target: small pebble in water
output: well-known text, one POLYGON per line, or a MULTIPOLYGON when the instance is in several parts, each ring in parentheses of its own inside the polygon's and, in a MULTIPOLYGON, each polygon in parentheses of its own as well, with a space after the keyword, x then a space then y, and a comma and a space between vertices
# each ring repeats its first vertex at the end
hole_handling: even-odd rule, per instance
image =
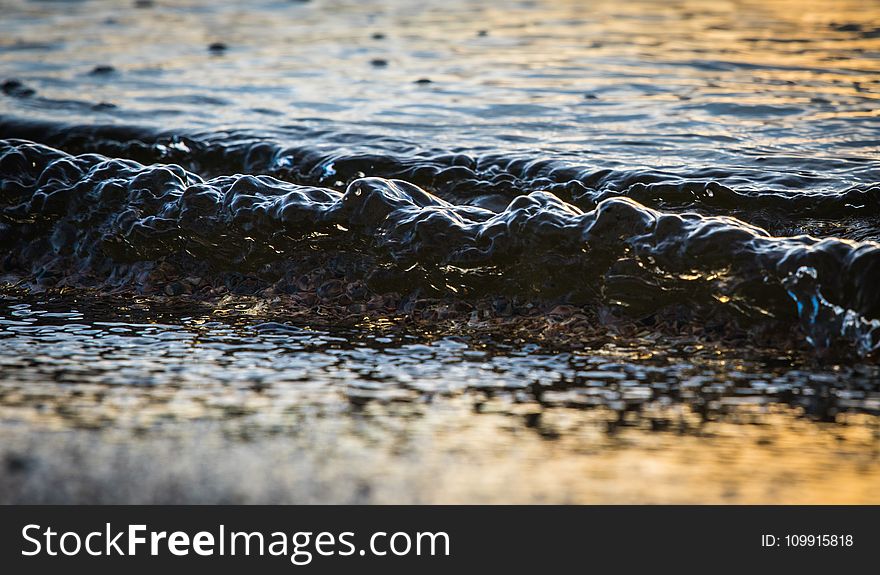
POLYGON ((377 67, 385 67, 388 65, 388 61, 383 59, 377 59, 374 59, 370 62, 372 66, 377 67))
POLYGON ((832 25, 836 31, 845 32, 857 32, 862 30, 862 26, 857 23, 845 23, 847 24, 832 25))
POLYGON ((113 66, 109 65, 96 65, 89 74, 96 75, 104 75, 111 74, 116 72, 116 70, 113 66))
POLYGON ((208 50, 213 53, 221 53, 227 51, 228 47, 225 43, 219 42, 215 42, 208 45, 208 50))
POLYGON ((0 89, 2 89, 3 93, 10 96, 22 98, 31 96, 35 94, 35 90, 27 86, 19 80, 15 79, 10 79, 5 81, 0 85, 0 89))
POLYGON ((28 470, 30 466, 30 461, 25 457, 15 453, 8 453, 5 459, 6 469, 11 473, 20 473, 28 470))

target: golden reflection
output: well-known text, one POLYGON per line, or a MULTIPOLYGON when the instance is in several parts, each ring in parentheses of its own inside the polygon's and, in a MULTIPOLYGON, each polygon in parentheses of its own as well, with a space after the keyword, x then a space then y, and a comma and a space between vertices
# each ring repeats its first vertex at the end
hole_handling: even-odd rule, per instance
MULTIPOLYGON (((729 123, 760 121, 731 106, 800 106, 824 97, 836 110, 817 110, 815 118, 873 117, 874 111, 859 107, 880 97, 880 3, 859 1, 739 0, 721 2, 677 1, 546 0, 502 5, 472 0, 451 0, 441 8, 402 2, 356 2, 348 0, 244 10, 220 1, 209 9, 196 0, 159 4, 146 16, 142 10, 120 10, 117 2, 94 0, 59 11, 53 4, 12 2, 6 24, 0 26, 0 61, 17 70, 40 69, 62 81, 74 80, 96 65, 111 64, 126 75, 123 81, 88 83, 94 100, 111 101, 130 109, 155 110, 157 103, 193 100, 197 116, 205 87, 224 104, 209 109, 233 122, 248 108, 277 107, 279 100, 294 103, 288 114, 357 119, 395 107, 398 112, 455 113, 457 99, 479 87, 482 100, 511 105, 535 104, 583 108, 583 93, 601 92, 603 103, 615 103, 628 109, 648 103, 659 112, 695 98, 718 105, 709 114, 729 123), (221 57, 212 57, 205 47, 219 38, 231 48, 221 57), (367 63, 378 54, 394 63, 379 73, 367 63), (429 76, 438 89, 415 90, 413 79, 429 76), (379 45, 365 30, 394 31, 379 45), (47 43, 49 51, 13 48, 47 43), (63 70, 53 71, 60 59, 69 63, 63 70), (66 32, 72 28, 82 32, 71 38, 66 32)), ((66 85, 53 82, 41 87, 41 94, 63 97, 66 85)))
POLYGON ((475 402, 473 396, 440 397, 430 405, 419 404, 403 391, 343 407, 328 400, 326 387, 305 385, 252 389, 188 384, 155 389, 81 384, 72 389, 31 383, 17 390, 4 386, 0 415, 0 457, 27 459, 34 470, 26 475, 0 474, 0 495, 27 492, 32 499, 52 498, 53 476, 62 477, 80 490, 100 492, 104 501, 199 501, 203 497, 233 498, 245 502, 496 503, 880 503, 880 417, 864 413, 841 414, 834 423, 815 422, 792 408, 776 404, 741 404, 708 422, 685 406, 670 406, 621 424, 620 415, 604 406, 586 410, 512 403, 503 397, 475 402))

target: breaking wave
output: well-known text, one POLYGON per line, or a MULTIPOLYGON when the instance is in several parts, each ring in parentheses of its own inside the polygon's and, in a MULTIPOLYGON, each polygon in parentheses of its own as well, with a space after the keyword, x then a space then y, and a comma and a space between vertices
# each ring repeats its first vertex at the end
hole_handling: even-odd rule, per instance
POLYGON ((224 283, 239 291, 275 290, 292 294, 303 288, 304 278, 321 277, 320 298, 355 300, 390 292, 416 297, 467 299, 490 298, 587 306, 638 319, 662 312, 711 315, 745 325, 767 322, 801 326, 811 344, 823 350, 842 337, 864 354, 875 351, 880 314, 880 244, 801 234, 784 237, 741 219, 711 212, 748 210, 749 202, 759 203, 764 213, 775 208, 799 216, 816 209, 826 217, 877 213, 879 192, 874 188, 816 195, 738 192, 712 182, 630 181, 603 171, 586 174, 538 160, 528 163, 450 155, 446 157, 334 157, 255 142, 223 148, 228 160, 210 156, 220 148, 185 139, 147 144, 130 138, 127 152, 113 158, 95 153, 72 154, 25 140, 0 141, 0 239, 3 273, 43 285, 133 288, 143 292, 177 293, 184 278, 224 283), (249 169, 253 174, 200 176, 193 170, 204 164, 249 169), (138 145, 147 164, 124 158, 138 145), (156 163, 162 155, 179 162, 156 163))

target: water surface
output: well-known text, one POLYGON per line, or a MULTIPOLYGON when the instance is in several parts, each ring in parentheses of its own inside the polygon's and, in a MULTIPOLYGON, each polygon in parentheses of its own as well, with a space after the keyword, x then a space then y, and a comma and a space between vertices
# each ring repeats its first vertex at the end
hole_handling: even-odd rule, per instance
POLYGON ((518 341, 481 342, 467 337, 426 337, 394 331, 330 330, 275 322, 229 310, 175 309, 147 300, 104 306, 90 301, 48 300, 6 295, 0 315, 0 408, 5 466, 0 482, 4 502, 377 502, 381 503, 528 502, 877 502, 880 399, 877 365, 803 366, 794 356, 746 353, 684 341, 669 343, 650 338, 634 338, 568 353, 518 341))
POLYGON ((877 502, 878 397, 876 356, 880 343, 880 186, 878 103, 880 90, 880 3, 863 1, 595 2, 366 1, 144 2, 6 0, 0 3, 0 274, 4 283, 0 325, 0 427, 5 465, 0 496, 4 501, 217 502, 877 502))

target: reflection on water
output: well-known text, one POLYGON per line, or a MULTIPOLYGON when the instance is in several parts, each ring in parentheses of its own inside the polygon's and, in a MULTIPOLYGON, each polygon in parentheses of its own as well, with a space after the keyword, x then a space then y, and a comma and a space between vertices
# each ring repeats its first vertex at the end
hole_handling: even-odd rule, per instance
POLYGON ((727 185, 839 189, 839 177, 851 184, 876 182, 877 104, 880 93, 880 7, 873 1, 736 0, 732 2, 582 1, 542 0, 498 3, 472 0, 434 2, 329 0, 306 2, 208 2, 189 0, 161 2, 146 10, 106 0, 65 3, 62 11, 54 2, 6 1, 0 28, 0 68, 36 93, 30 98, 0 98, 0 114, 87 122, 226 129, 257 125, 263 138, 289 125, 315 130, 309 138, 337 144, 353 134, 370 135, 370 146, 409 151, 428 144, 458 151, 517 150, 598 165, 606 169, 643 167, 722 178, 727 185), (225 50, 209 50, 219 42, 225 50))
POLYGON ((87 301, 45 301, 8 295, 0 312, 0 433, 5 466, 0 477, 3 501, 482 502, 877 502, 880 397, 877 365, 815 367, 796 357, 772 356, 672 342, 638 340, 589 350, 549 350, 523 342, 478 343, 461 337, 420 338, 402 331, 330 332, 247 316, 217 315, 195 307, 191 316, 165 314, 147 299, 123 308, 87 301))

